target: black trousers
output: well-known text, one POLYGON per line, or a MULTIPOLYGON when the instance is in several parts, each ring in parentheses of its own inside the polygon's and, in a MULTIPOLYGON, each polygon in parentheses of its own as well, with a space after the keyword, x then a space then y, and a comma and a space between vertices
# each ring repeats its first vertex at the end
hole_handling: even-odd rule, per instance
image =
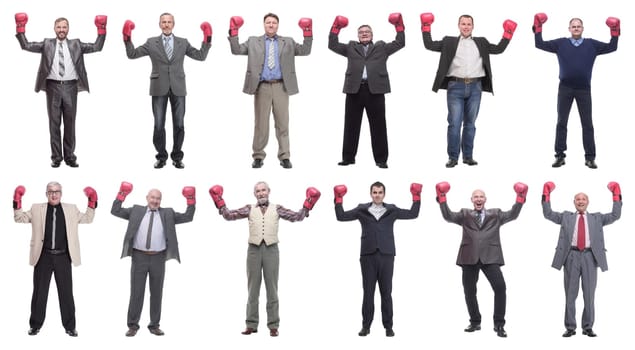
POLYGON ((173 144, 172 151, 170 155, 174 161, 181 161, 183 158, 182 146, 184 141, 184 120, 186 101, 185 96, 175 96, 170 89, 167 95, 163 96, 152 96, 152 107, 154 118, 153 143, 157 153, 156 160, 167 160, 168 156, 166 148, 166 133, 165 129, 167 106, 168 101, 170 102, 172 118, 173 134, 173 144))
POLYGON ((367 84, 362 84, 357 94, 347 94, 345 102, 345 119, 342 158, 343 161, 354 161, 357 153, 363 114, 364 110, 366 110, 370 131, 373 156, 376 163, 383 163, 387 162, 388 156, 388 150, 387 135, 385 113, 385 98, 384 94, 373 94, 370 92, 367 84))
POLYGON ((393 322, 392 283, 394 264, 394 255, 385 255, 378 251, 373 254, 360 256, 360 262, 362 274, 363 288, 363 294, 362 314, 363 320, 362 324, 363 328, 370 329, 374 316, 374 298, 376 285, 379 285, 381 300, 382 321, 384 328, 392 328, 393 322))
POLYGON ((41 328, 45 320, 49 288, 52 274, 54 274, 57 288, 62 324, 66 330, 75 330, 76 326, 75 311, 72 283, 72 269, 70 256, 66 253, 56 255, 47 253, 45 249, 34 268, 33 283, 33 292, 31 304, 31 314, 29 322, 31 328, 37 329, 41 328))
POLYGON ((558 91, 558 97, 557 104, 558 118, 556 130, 555 152, 557 157, 565 158, 565 152, 567 149, 567 127, 569 116, 573 101, 575 100, 580 117, 582 129, 582 135, 583 145, 585 152, 585 160, 595 160, 596 154, 596 148, 594 138, 594 129, 592 119, 592 102, 590 89, 574 89, 560 83, 558 91))
POLYGON ((477 297, 477 284, 479 277, 479 272, 483 271, 491 286, 494 292, 494 313, 493 318, 494 322, 494 326, 504 326, 505 322, 506 302, 506 284, 499 264, 482 264, 479 260, 479 263, 474 265, 462 265, 463 272, 462 277, 465 299, 470 317, 470 324, 477 325, 481 323, 481 317, 477 297))
POLYGON ((63 161, 68 162, 76 161, 76 157, 74 153, 76 144, 75 129, 78 90, 76 80, 70 81, 60 82, 52 80, 47 80, 46 88, 47 104, 47 110, 49 121, 50 142, 51 150, 51 160, 59 162, 63 161), (64 130, 63 135, 63 143, 61 132, 62 121, 64 130))

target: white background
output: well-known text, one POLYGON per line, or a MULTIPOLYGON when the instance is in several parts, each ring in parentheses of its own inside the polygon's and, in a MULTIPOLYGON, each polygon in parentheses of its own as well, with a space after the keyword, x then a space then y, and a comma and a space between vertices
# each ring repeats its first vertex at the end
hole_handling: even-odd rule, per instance
MULTIPOLYGON (((423 347, 530 348, 545 346, 611 347, 630 341, 633 308, 631 256, 635 243, 631 233, 631 192, 630 119, 632 39, 626 1, 452 1, 342 1, 302 2, 281 0, 218 2, 180 1, 136 2, 116 0, 91 4, 81 1, 33 1, 0 4, 4 42, 3 124, 0 140, 5 150, 0 198, 5 198, 6 212, 0 219, 4 250, 1 256, 0 347, 84 349, 97 346, 168 349, 186 347, 287 349, 337 347, 374 349, 423 347), (54 179, 64 184, 64 202, 86 205, 82 189, 90 184, 101 197, 94 224, 80 227, 83 266, 73 269, 78 339, 63 334, 54 283, 51 288, 47 318, 39 336, 27 336, 33 269, 27 264, 31 226, 13 223, 9 201, 18 183, 27 188, 23 206, 45 201, 45 184, 54 179), (312 17, 315 28, 312 55, 295 59, 300 93, 290 98, 292 170, 281 169, 276 158, 277 143, 272 132, 263 169, 250 169, 254 97, 241 93, 247 57, 231 55, 226 37, 230 16, 244 16, 239 41, 262 33, 262 15, 270 11, 280 15, 279 33, 302 41, 299 17, 312 17), (125 338, 130 259, 119 259, 126 222, 108 214, 121 180, 136 186, 124 205, 144 204, 147 191, 155 187, 163 190, 163 204, 184 212, 183 186, 194 185, 199 190, 195 221, 178 227, 182 265, 170 260, 167 265, 161 326, 167 336, 155 338, 143 328, 135 338, 125 338), (421 39, 419 13, 434 12, 433 39, 458 34, 457 19, 463 12, 475 16, 475 34, 496 43, 502 35, 502 22, 509 17, 519 25, 507 52, 492 58, 495 95, 483 94, 474 154, 479 166, 446 169, 446 93, 431 90, 440 54, 425 50, 421 39), (572 209, 573 194, 584 190, 590 197, 589 211, 609 212, 612 204, 607 182, 620 181, 625 200, 622 220, 605 229, 610 271, 600 274, 596 296, 596 339, 580 335, 563 340, 564 295, 562 273, 550 267, 559 227, 542 218, 540 203, 542 184, 550 179, 558 185, 552 197, 554 210, 572 209), (358 25, 371 24, 376 41, 394 39, 394 27, 386 21, 391 11, 404 13, 407 46, 388 60, 392 92, 386 96, 390 168, 382 171, 373 164, 367 121, 363 123, 357 165, 339 168, 344 110, 343 82, 346 60, 327 49, 327 36, 335 15, 348 16, 350 25, 341 32, 340 41, 355 40, 358 25), (518 219, 502 228, 507 288, 507 339, 498 339, 492 329, 493 294, 484 276, 478 286, 484 330, 473 334, 462 332, 468 321, 461 283, 461 269, 454 264, 462 229, 443 220, 435 200, 434 185, 443 180, 453 185, 447 200, 453 210, 470 206, 470 192, 481 187, 488 195, 487 207, 509 209, 514 202, 513 184, 519 180, 529 185, 529 199, 518 219), (102 52, 84 56, 92 93, 79 94, 77 125, 78 169, 49 167, 49 136, 44 93, 34 94, 33 87, 40 56, 22 51, 13 37, 15 12, 28 12, 27 39, 34 41, 53 36, 53 19, 63 15, 71 21, 69 37, 92 43, 95 39, 94 15, 108 14, 108 35, 102 52), (246 298, 245 260, 247 244, 247 221, 226 222, 218 214, 206 190, 214 184, 224 185, 227 205, 233 209, 253 202, 252 186, 261 179, 271 184, 271 201, 299 210, 307 186, 320 188, 323 197, 304 223, 280 223, 280 338, 270 338, 262 321, 258 335, 242 336, 246 298), (131 39, 136 46, 159 34, 158 17, 164 10, 175 14, 175 33, 198 47, 202 36, 199 23, 209 20, 215 33, 206 62, 186 61, 188 87, 184 171, 168 165, 163 170, 153 170, 152 117, 148 85, 150 59, 127 59, 120 31, 126 18, 137 23, 131 39), (422 206, 419 219, 395 223, 397 254, 393 293, 395 338, 384 337, 377 295, 375 322, 368 337, 360 339, 362 290, 359 263, 359 224, 336 222, 331 187, 346 183, 345 210, 370 200, 367 187, 377 179, 387 184, 386 202, 410 207, 410 182, 423 183, 422 206), (608 42, 610 33, 604 22, 608 16, 621 17, 623 31, 617 52, 597 58, 592 82, 598 170, 585 168, 577 109, 571 112, 567 165, 552 169, 558 69, 556 55, 535 49, 531 29, 535 12, 545 12, 550 16, 543 33, 546 40, 568 35, 568 20, 575 16, 585 20, 585 36, 608 42)), ((261 297, 261 320, 266 320, 264 288, 261 297)), ((142 328, 149 320, 147 305, 141 319, 142 328)))

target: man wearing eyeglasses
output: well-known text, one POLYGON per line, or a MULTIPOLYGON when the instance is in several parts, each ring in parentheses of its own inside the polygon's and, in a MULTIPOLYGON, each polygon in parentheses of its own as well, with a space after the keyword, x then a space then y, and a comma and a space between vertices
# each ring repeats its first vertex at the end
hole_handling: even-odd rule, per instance
POLYGON ((33 285, 33 292, 31 304, 30 328, 28 334, 32 336, 38 334, 45 320, 46 308, 51 277, 54 273, 59 300, 62 323, 68 335, 72 337, 77 337, 74 301, 72 287, 72 271, 71 264, 78 267, 81 263, 78 230, 78 224, 92 223, 97 205, 97 192, 91 187, 85 187, 84 192, 88 198, 88 206, 85 212, 80 212, 75 204, 61 203, 62 187, 58 182, 49 182, 46 188, 47 203, 33 204, 30 210, 22 211, 22 198, 26 191, 24 185, 17 186, 14 192, 13 202, 15 223, 32 223, 32 235, 30 249, 30 264, 34 266, 33 285))

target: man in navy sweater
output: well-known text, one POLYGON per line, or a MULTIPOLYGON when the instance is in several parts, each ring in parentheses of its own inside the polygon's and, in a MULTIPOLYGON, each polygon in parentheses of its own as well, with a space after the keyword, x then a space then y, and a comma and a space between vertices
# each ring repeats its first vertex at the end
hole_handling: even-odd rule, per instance
POLYGON ((334 187, 335 204, 335 212, 338 221, 346 221, 359 220, 362 227, 360 260, 364 293, 362 309, 363 323, 358 336, 367 336, 370 332, 370 328, 374 314, 374 299, 375 285, 379 285, 381 299, 382 321, 387 338, 394 336, 393 325, 393 311, 391 294, 395 252, 395 245, 393 227, 396 220, 417 218, 420 210, 420 196, 423 185, 416 183, 412 183, 410 189, 412 194, 413 202, 410 209, 401 209, 392 204, 384 203, 385 187, 381 182, 374 182, 370 188, 372 203, 360 204, 352 210, 344 211, 342 203, 347 190, 346 185, 338 185, 334 187))
POLYGON ((568 119, 572 104, 575 98, 580 117, 583 133, 583 144, 585 152, 585 165, 593 170, 597 168, 595 161, 596 154, 592 118, 592 104, 590 83, 594 61, 598 55, 610 53, 617 50, 618 40, 620 33, 620 19, 613 17, 607 18, 606 25, 610 28, 611 40, 607 43, 588 38, 583 38, 582 34, 584 29, 582 20, 578 18, 570 19, 569 26, 570 38, 561 38, 543 42, 542 35, 542 26, 547 20, 547 14, 539 13, 534 16, 535 47, 539 49, 557 54, 559 65, 559 85, 557 106, 558 118, 556 130, 555 153, 556 158, 552 166, 557 168, 565 164, 565 157, 568 119))

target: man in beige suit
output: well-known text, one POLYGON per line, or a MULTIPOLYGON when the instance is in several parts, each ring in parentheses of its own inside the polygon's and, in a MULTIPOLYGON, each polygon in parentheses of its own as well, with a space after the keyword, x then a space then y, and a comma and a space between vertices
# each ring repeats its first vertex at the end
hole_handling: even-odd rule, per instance
POLYGON ((14 213, 14 220, 18 223, 30 223, 32 227, 32 235, 30 247, 30 263, 34 268, 33 285, 34 285, 32 297, 29 335, 37 335, 44 322, 51 275, 54 274, 59 298, 60 310, 63 325, 68 335, 74 337, 78 335, 75 326, 75 309, 72 288, 72 265, 77 266, 81 264, 79 239, 78 234, 78 223, 92 223, 97 205, 97 192, 91 187, 85 187, 84 192, 88 198, 88 207, 85 213, 80 212, 75 204, 61 203, 62 187, 58 182, 49 182, 46 188, 47 203, 33 204, 30 210, 22 211, 22 197, 25 192, 25 187, 20 185, 15 189, 13 201, 14 213))
POLYGON ((232 55, 248 55, 248 60, 243 92, 255 96, 254 104, 255 118, 253 144, 253 159, 252 168, 261 168, 266 154, 264 150, 268 142, 269 130, 269 115, 273 112, 277 140, 279 145, 278 150, 278 158, 282 167, 286 169, 291 168, 289 138, 289 96, 299 92, 295 68, 295 56, 305 56, 310 54, 312 45, 312 20, 308 18, 300 18, 298 25, 302 28, 304 38, 302 44, 296 43, 291 37, 284 37, 277 34, 279 17, 272 13, 268 13, 263 18, 265 34, 260 36, 250 36, 246 42, 239 44, 238 37, 238 31, 244 22, 243 17, 235 16, 230 19, 229 39, 232 55))

